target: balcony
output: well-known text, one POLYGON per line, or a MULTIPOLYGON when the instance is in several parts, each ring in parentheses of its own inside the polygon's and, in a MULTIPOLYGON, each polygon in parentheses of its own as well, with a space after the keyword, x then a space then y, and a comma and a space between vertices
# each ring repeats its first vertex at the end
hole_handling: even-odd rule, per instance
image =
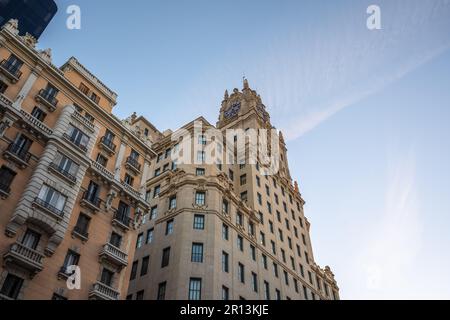
POLYGON ((84 191, 80 204, 81 206, 90 208, 93 212, 97 212, 101 210, 101 206, 102 200, 96 196, 86 191, 85 193, 84 191))
POLYGON ((125 231, 130 230, 131 226, 131 222, 132 220, 128 215, 117 210, 114 216, 112 223, 123 229, 125 231))
POLYGON ((51 129, 42 122, 28 113, 23 110, 19 110, 22 116, 22 121, 35 130, 41 133, 45 136, 49 136, 53 134, 53 130, 51 129))
POLYGON ((62 219, 64 215, 64 211, 57 208, 52 205, 44 200, 41 199, 37 197, 32 204, 36 207, 49 214, 58 220, 62 219))
POLYGON ((92 300, 119 300, 120 293, 115 289, 104 284, 100 282, 96 282, 93 286, 89 293, 89 299, 92 300))
POLYGON ((138 174, 139 174, 141 170, 141 166, 137 160, 137 159, 134 158, 130 156, 130 157, 127 158, 126 163, 125 165, 127 169, 129 169, 138 174))
POLYGON ((33 249, 27 247, 19 243, 13 243, 8 252, 3 256, 5 263, 9 263, 17 265, 29 271, 32 277, 39 272, 43 270, 43 263, 44 255, 40 253, 33 249))
POLYGON ((83 152, 86 153, 88 151, 87 146, 83 145, 79 142, 73 137, 69 135, 66 133, 64 133, 63 136, 65 139, 69 141, 75 146, 83 152))
POLYGON ((58 101, 51 92, 51 91, 45 89, 41 89, 35 98, 36 101, 46 106, 51 112, 55 111, 58 103, 58 101))
POLYGON ((121 269, 129 264, 128 263, 128 255, 122 251, 118 248, 109 243, 103 246, 103 248, 99 255, 102 260, 106 260, 114 265, 115 265, 121 269))
POLYGON ((13 143, 11 143, 8 147, 3 154, 4 159, 9 159, 14 161, 15 162, 23 169, 27 167, 29 163, 29 161, 31 157, 31 153, 28 152, 28 150, 24 150, 22 149, 22 145, 13 143))
POLYGON ((0 181, 0 197, 1 199, 5 199, 9 197, 11 190, 10 186, 6 184, 2 181, 0 181))
POLYGON ((103 149, 111 156, 115 154, 116 148, 117 146, 113 143, 113 139, 109 138, 104 136, 100 139, 99 146, 103 149))
POLYGON ((75 111, 72 113, 72 117, 81 123, 86 127, 92 132, 95 132, 95 127, 94 123, 85 117, 77 111, 75 111))
POLYGON ((76 183, 76 177, 67 171, 59 165, 55 163, 51 163, 48 168, 59 176, 68 181, 72 185, 76 183))
POLYGON ((2 60, 0 64, 0 69, 9 79, 13 84, 17 83, 22 75, 22 73, 19 69, 21 68, 18 68, 9 61, 5 60, 2 60))

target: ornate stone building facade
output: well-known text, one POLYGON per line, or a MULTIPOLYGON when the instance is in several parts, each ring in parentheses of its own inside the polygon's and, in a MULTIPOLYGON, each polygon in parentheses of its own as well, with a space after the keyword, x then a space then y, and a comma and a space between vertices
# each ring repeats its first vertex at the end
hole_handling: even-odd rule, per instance
MULTIPOLYGON (((276 144, 279 148, 276 169, 270 176, 266 174, 270 168, 260 155, 252 163, 250 155, 258 146, 245 139, 253 129, 264 129, 274 132, 270 117, 258 94, 250 88, 246 79, 242 90, 235 89, 230 96, 227 91, 223 100, 218 123, 214 126, 201 117, 189 123, 173 134, 168 131, 152 144, 156 155, 151 162, 151 176, 147 183, 147 199, 151 208, 149 215, 145 217, 137 238, 135 258, 132 265, 128 299, 193 299, 252 299, 256 300, 281 299, 339 299, 339 288, 329 267, 321 268, 315 263, 310 237, 310 224, 303 211, 304 202, 299 191, 298 184, 292 181, 289 171, 286 146, 282 134, 275 134, 276 144), (239 128, 244 134, 244 140, 237 136, 239 128), (207 162, 206 156, 212 157, 215 161, 207 162), (228 138, 220 140, 221 135, 228 138)), ((270 151, 272 144, 267 142, 270 151)))
MULTIPOLYGON (((231 95, 225 92, 218 123, 214 126, 201 117, 187 124, 181 130, 160 132, 146 119, 135 114, 122 121, 112 114, 118 96, 73 57, 60 68, 53 66, 50 50, 39 51, 32 36, 19 36, 16 21, 9 21, 0 32, 0 299, 241 299, 339 299, 339 290, 329 266, 323 269, 316 265, 309 235, 310 225, 303 212, 304 203, 297 184, 290 177, 285 143, 281 134, 271 134, 279 148, 276 171, 269 175, 265 160, 258 155, 255 162, 246 160, 258 147, 236 135, 239 129, 248 136, 255 129, 274 130, 260 96, 244 81, 243 91, 235 89, 231 95), (231 134, 224 144, 218 136, 231 134)), ((273 144, 267 141, 267 149, 273 154, 273 144)))
POLYGON ((155 135, 152 127, 137 128, 119 120, 112 114, 117 96, 73 57, 59 69, 52 64, 50 50, 39 51, 35 48, 36 42, 30 35, 19 36, 16 21, 12 20, 1 29, 0 36, 0 225, 0 299, 124 299, 128 289, 129 272, 136 241, 136 229, 142 216, 150 208, 145 199, 145 182, 153 153, 150 146, 155 135), (80 289, 69 290, 67 280, 74 270, 78 276, 73 284, 80 289), (79 271, 70 269, 77 265, 79 271))

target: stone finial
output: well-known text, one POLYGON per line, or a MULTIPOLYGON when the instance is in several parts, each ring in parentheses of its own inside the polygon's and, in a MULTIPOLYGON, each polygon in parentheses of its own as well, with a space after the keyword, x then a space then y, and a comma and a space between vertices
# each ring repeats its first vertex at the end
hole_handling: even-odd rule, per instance
POLYGON ((299 186, 297 181, 295 181, 294 184, 294 189, 296 193, 299 193, 299 186))
POLYGON ((39 54, 47 63, 51 63, 52 59, 52 52, 50 48, 47 49, 43 50, 42 49, 39 53, 39 54))
POLYGON ((248 81, 244 76, 243 81, 243 88, 245 89, 249 89, 249 85, 248 81))
POLYGON ((282 144, 284 144, 285 140, 284 141, 284 137, 281 130, 280 132, 279 130, 279 139, 282 144))
POLYGON ((10 19, 9 21, 5 23, 5 25, 1 28, 4 29, 5 29, 9 31, 15 35, 17 35, 19 34, 18 21, 17 19, 10 19))
POLYGON ((228 90, 226 90, 224 94, 224 100, 228 100, 229 96, 228 90))
POLYGON ((131 116, 131 122, 134 123, 137 118, 137 114, 138 113, 134 112, 133 113, 131 116))
POLYGON ((37 39, 30 34, 28 33, 26 33, 22 38, 22 39, 26 45, 32 48, 34 48, 36 47, 37 39))

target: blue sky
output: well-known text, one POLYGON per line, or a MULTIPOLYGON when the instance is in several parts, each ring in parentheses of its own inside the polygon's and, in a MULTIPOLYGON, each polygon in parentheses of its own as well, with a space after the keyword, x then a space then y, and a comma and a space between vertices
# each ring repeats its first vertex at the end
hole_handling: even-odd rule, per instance
POLYGON ((312 224, 312 235, 316 261, 323 266, 329 264, 337 275, 343 299, 450 298, 450 249, 450 168, 450 125, 450 0, 426 0, 256 1, 149 1, 145 0, 117 1, 57 0, 59 12, 39 42, 41 48, 52 47, 54 63, 60 65, 71 56, 75 56, 120 96, 114 113, 123 118, 135 111, 149 118, 160 130, 175 129, 201 115, 215 124, 225 89, 241 88, 244 74, 249 80, 250 86, 260 93, 271 114, 273 124, 284 131, 288 141, 291 174, 297 179, 306 202, 305 211, 312 224), (82 30, 67 30, 65 9, 72 4, 80 5, 82 15, 82 30), (372 3, 381 7, 382 30, 369 31, 366 26, 367 8, 372 3))

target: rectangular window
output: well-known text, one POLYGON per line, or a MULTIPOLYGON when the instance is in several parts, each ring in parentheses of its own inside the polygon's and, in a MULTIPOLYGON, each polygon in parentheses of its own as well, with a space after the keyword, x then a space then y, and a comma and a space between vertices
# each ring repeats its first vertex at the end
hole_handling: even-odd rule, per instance
POLYGON ((266 195, 269 196, 270 196, 270 189, 268 185, 265 185, 266 195))
POLYGON ((142 247, 143 243, 144 237, 143 233, 140 233, 137 238, 136 247, 138 249, 142 247))
POLYGON ((162 256, 161 268, 167 267, 169 265, 170 253, 170 247, 163 249, 162 256))
POLYGON ((165 236, 170 235, 173 233, 174 224, 174 220, 172 219, 166 222, 166 229, 165 233, 167 235, 165 236))
POLYGON ((196 214, 195 216, 194 214, 194 219, 193 228, 196 230, 204 230, 205 218, 205 216, 203 215, 196 214))
POLYGON ((98 104, 100 100, 100 98, 96 93, 92 92, 90 96, 90 98, 94 103, 98 104))
POLYGON ((201 300, 201 294, 202 280, 199 278, 191 278, 190 281, 189 286, 189 290, 188 299, 191 300, 201 300))
POLYGON ((265 235, 261 230, 260 235, 260 244, 264 246, 266 245, 265 235))
POLYGON ((206 145, 207 144, 207 140, 206 135, 199 135, 198 138, 198 144, 202 145, 206 145))
POLYGON ((191 258, 191 262, 202 263, 203 263, 203 243, 193 243, 192 245, 191 258))
POLYGON ((285 283, 288 287, 289 285, 289 277, 287 272, 285 270, 284 272, 284 277, 285 283))
POLYGON ((88 95, 89 91, 90 91, 88 87, 85 84, 81 83, 80 82, 79 89, 83 94, 88 95))
POLYGON ((90 217, 89 217, 86 215, 81 213, 78 218, 74 231, 81 235, 85 237, 88 237, 88 231, 90 223, 90 217))
POLYGON ((256 235, 255 234, 255 227, 253 222, 249 222, 248 226, 249 230, 249 234, 252 236, 256 235))
POLYGON ((303 289, 305 300, 309 300, 308 293, 306 286, 303 286, 303 289))
POLYGON ((0 79, 0 93, 2 94, 6 93, 5 92, 8 87, 8 85, 2 81, 0 79))
POLYGON ((224 250, 222 253, 222 271, 228 273, 229 271, 229 255, 224 250))
POLYGON ((159 196, 161 189, 159 185, 155 187, 153 195, 153 198, 155 198, 159 196))
POLYGON ((104 167, 106 167, 107 166, 108 158, 107 158, 101 154, 100 153, 97 155, 96 162, 99 164, 104 167))
POLYGON ((197 154, 197 163, 200 164, 204 163, 205 161, 205 152, 203 151, 198 151, 197 154))
POLYGON ((223 199, 222 206, 222 212, 226 214, 229 214, 229 204, 227 200, 223 199))
POLYGON ((10 188, 13 181, 17 173, 8 168, 4 166, 3 165, 0 169, 0 190, 1 190, 8 194, 10 193, 10 188))
POLYGON ((171 198, 170 196, 169 203, 169 210, 177 209, 176 208, 177 204, 177 200, 176 196, 172 196, 171 198))
POLYGON ((275 277, 278 278, 279 276, 278 269, 278 265, 275 263, 273 263, 273 272, 275 277))
POLYGON ((151 208, 150 215, 150 220, 152 220, 156 219, 156 218, 158 214, 157 206, 155 206, 151 208))
POLYGON ((158 287, 157 300, 165 300, 166 286, 166 282, 163 282, 159 284, 158 287))
POLYGON ((198 206, 204 206, 205 204, 205 194, 206 196, 205 192, 196 192, 195 197, 195 204, 198 206))
POLYGON ((244 250, 243 240, 242 236, 238 235, 237 238, 237 246, 241 252, 242 251, 244 250))
POLYGON ((161 173, 161 169, 159 168, 157 169, 156 169, 154 173, 154 177, 158 177, 161 173))
POLYGON ((225 286, 222 286, 222 300, 229 300, 229 288, 225 286))
POLYGON ((264 296, 265 300, 270 300, 270 287, 268 282, 266 281, 264 281, 264 296))
POLYGON ((247 178, 246 174, 244 174, 240 176, 240 185, 242 186, 246 184, 247 182, 247 178))
POLYGON ((8 274, 5 279, 1 289, 0 292, 3 295, 15 300, 16 299, 18 298, 21 289, 23 285, 24 280, 21 278, 11 274, 8 274))
POLYGON ((41 109, 38 107, 34 107, 31 113, 32 116, 36 119, 42 122, 43 122, 47 114, 41 109))
POLYGON ((70 266, 77 266, 79 263, 80 255, 77 253, 69 249, 66 255, 62 269, 63 273, 67 273, 67 268, 70 266))
POLYGON ((263 254, 262 253, 262 257, 261 260, 262 258, 262 262, 264 269, 266 269, 267 271, 268 267, 267 256, 263 254))
POLYGON ((261 187, 260 177, 258 176, 256 176, 256 180, 258 188, 259 187, 261 187))
POLYGON ((70 141, 84 151, 87 151, 88 144, 90 139, 89 136, 84 133, 84 132, 77 128, 72 125, 69 125, 67 136, 70 141))
POLYGON ((154 231, 153 227, 152 229, 150 229, 147 231, 146 242, 148 244, 152 243, 153 239, 154 231))
POLYGON ((245 191, 241 193, 240 196, 241 200, 244 202, 246 202, 248 199, 248 195, 247 191, 245 191))
POLYGON ((28 228, 24 235, 22 240, 22 244, 26 247, 31 249, 36 250, 37 247, 41 238, 41 235, 35 231, 29 229, 28 228))
POLYGON ((125 175, 124 182, 126 184, 130 186, 133 186, 134 180, 134 178, 130 176, 130 175, 126 173, 125 175))
POLYGON ((254 292, 258 292, 258 283, 257 274, 253 272, 252 273, 252 284, 251 282, 252 289, 254 292))
POLYGON ((242 226, 243 226, 243 217, 242 213, 238 212, 236 214, 236 221, 237 225, 242 226))
POLYGON ((143 258, 141 267, 141 271, 140 275, 142 276, 146 275, 148 271, 149 261, 150 257, 148 256, 147 256, 143 258))
POLYGON ((253 261, 256 261, 256 250, 255 246, 251 245, 250 246, 251 257, 253 261))
POLYGON ((281 300, 281 293, 279 289, 276 289, 275 294, 276 292, 276 300, 281 300))
POLYGON ((101 278, 101 283, 105 284, 107 286, 112 287, 113 278, 115 273, 105 268, 104 267, 102 273, 101 278))
POLYGON ((196 175, 199 176, 204 176, 205 174, 205 169, 201 168, 197 168, 196 171, 196 175))
POLYGON ((67 199, 68 198, 55 189, 46 185, 43 185, 39 193, 38 197, 39 203, 54 213, 59 214, 57 215, 62 215, 67 199))
POLYGON ((134 261, 132 265, 130 277, 130 281, 135 280, 136 278, 138 266, 138 261, 134 261))
POLYGON ((141 301, 139 300, 144 300, 144 290, 140 290, 142 291, 137 292, 136 296, 136 300, 141 301))
POLYGON ((109 243, 113 246, 120 249, 122 241, 122 236, 114 232, 113 231, 110 237, 109 243))
POLYGON ((223 240, 224 240, 228 241, 229 239, 229 227, 225 224, 223 224, 222 227, 222 236, 223 240))
POLYGON ((230 180, 234 181, 234 173, 230 168, 228 175, 230 180))
POLYGON ((270 203, 268 201, 267 204, 267 208, 269 213, 272 214, 272 207, 270 203))
POLYGON ((259 193, 257 193, 257 200, 259 205, 262 205, 262 195, 259 193))
POLYGON ((238 263, 238 278, 241 283, 245 283, 245 268, 243 264, 242 263, 238 263))

